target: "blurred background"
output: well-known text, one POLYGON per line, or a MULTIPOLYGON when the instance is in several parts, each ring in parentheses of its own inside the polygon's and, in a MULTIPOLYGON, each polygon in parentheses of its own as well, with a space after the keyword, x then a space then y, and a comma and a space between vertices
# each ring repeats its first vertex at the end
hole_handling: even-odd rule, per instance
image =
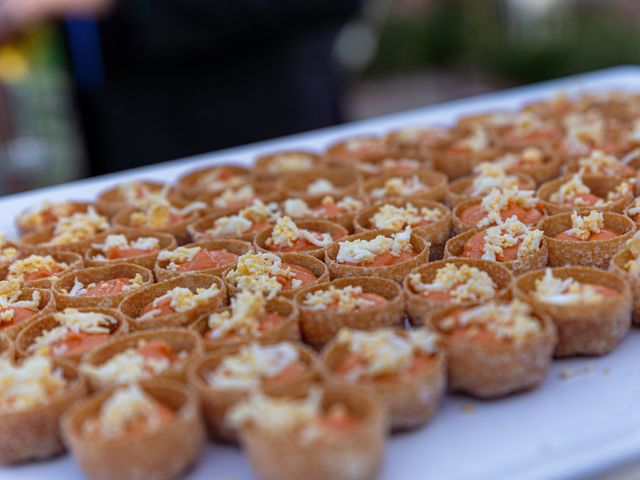
POLYGON ((313 0, 303 2, 276 0, 220 0, 215 2, 196 0, 87 0, 88 6, 81 0, 0 0, 0 195, 85 177, 339 123, 408 109, 493 90, 616 65, 640 63, 640 2, 625 0, 313 0))

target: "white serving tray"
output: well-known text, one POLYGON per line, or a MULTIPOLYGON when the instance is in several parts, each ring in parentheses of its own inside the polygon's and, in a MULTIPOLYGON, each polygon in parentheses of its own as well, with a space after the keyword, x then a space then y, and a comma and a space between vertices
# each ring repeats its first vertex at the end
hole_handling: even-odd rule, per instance
MULTIPOLYGON (((633 330, 613 353, 603 358, 555 361, 547 380, 535 391, 489 402, 449 395, 431 423, 415 432, 394 436, 387 443, 382 480, 429 479, 472 479, 476 480, 580 478, 597 474, 640 459, 640 333, 633 330), (574 375, 567 379, 562 376, 570 369, 574 375)), ((456 101, 406 112, 306 133, 153 166, 0 198, 0 230, 15 236, 12 220, 22 209, 45 200, 90 199, 99 191, 119 182, 140 178, 169 181, 193 167, 230 161, 248 165, 258 153, 296 147, 322 148, 332 141, 355 134, 380 133, 400 126, 451 122, 460 115, 489 110, 516 108, 524 103, 552 96, 560 90, 567 92, 625 90, 640 91, 640 67, 618 67, 583 75, 456 101)), ((186 478, 194 480, 253 479, 246 457, 238 449, 208 444, 196 466, 186 478)), ((83 475, 66 455, 56 460, 9 468, 0 467, 0 480, 45 479, 74 480, 83 475)))

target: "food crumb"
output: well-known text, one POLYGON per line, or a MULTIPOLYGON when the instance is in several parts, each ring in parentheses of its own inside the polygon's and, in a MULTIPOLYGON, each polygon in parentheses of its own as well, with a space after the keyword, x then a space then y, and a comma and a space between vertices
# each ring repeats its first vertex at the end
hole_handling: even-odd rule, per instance
POLYGON ((595 372, 597 368, 594 363, 590 363, 586 365, 579 367, 565 367, 561 370, 560 375, 563 380, 567 380, 569 379, 587 375, 591 374, 595 372))
POLYGON ((603 375, 609 375, 610 371, 610 368, 608 367, 604 367, 603 370, 603 375))
POLYGON ((471 413, 475 412, 475 406, 470 404, 464 404, 462 407, 463 412, 466 413, 471 413))

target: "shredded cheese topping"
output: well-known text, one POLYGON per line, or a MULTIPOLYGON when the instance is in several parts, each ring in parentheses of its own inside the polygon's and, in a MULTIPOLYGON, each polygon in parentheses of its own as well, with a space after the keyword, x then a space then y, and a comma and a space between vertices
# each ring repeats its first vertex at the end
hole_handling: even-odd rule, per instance
MULTIPOLYGON (((105 239, 103 243, 93 243, 92 248, 105 253, 114 248, 128 249, 153 250, 159 249, 160 243, 158 238, 154 237, 146 237, 142 236, 130 241, 129 241, 125 235, 117 234, 109 234, 105 239)), ((94 256, 94 259, 99 260, 106 260, 103 254, 99 254, 94 256)))
POLYGON ((46 217, 50 215, 55 220, 66 217, 72 214, 75 209, 73 202, 64 202, 56 204, 52 204, 45 201, 41 206, 27 211, 18 216, 17 220, 19 224, 28 229, 36 229, 42 227, 46 217))
POLYGON ((333 241, 332 236, 328 233, 313 232, 306 229, 300 229, 289 216, 285 216, 278 219, 273 229, 270 237, 265 242, 267 246, 273 246, 281 248, 286 247, 291 247, 297 240, 304 239, 316 247, 320 248, 324 247, 333 241))
POLYGON ((81 212, 75 213, 67 217, 59 219, 54 229, 52 239, 48 242, 52 245, 63 245, 88 239, 101 232, 107 230, 110 226, 107 218, 101 215, 97 214, 93 207, 89 207, 86 213, 81 212))
MULTIPOLYGON (((105 362, 99 365, 92 365, 85 363, 81 364, 81 371, 95 379, 103 386, 112 385, 128 384, 133 383, 162 374, 171 367, 171 361, 167 358, 146 357, 139 352, 139 349, 147 343, 142 339, 136 347, 128 348, 111 357, 105 362)), ((185 352, 180 352, 184 355, 185 352)))
POLYGON ((531 336, 539 333, 542 329, 540 322, 532 314, 532 308, 527 304, 517 299, 507 303, 493 301, 464 311, 457 316, 448 316, 440 321, 439 326, 444 332, 450 332, 457 328, 463 328, 472 336, 483 330, 492 333, 498 340, 511 340, 517 342, 523 341, 531 336))
POLYGON ((242 290, 247 290, 261 294, 270 300, 279 294, 282 289, 282 286, 276 277, 281 276, 286 278, 290 278, 294 276, 289 267, 282 267, 282 260, 276 255, 268 252, 260 253, 249 252, 238 258, 236 267, 226 272, 225 277, 230 283, 242 290))
POLYGON ((20 288, 22 283, 18 280, 6 280, 0 282, 0 326, 4 323, 11 323, 15 315, 15 308, 19 308, 37 312, 39 308, 42 297, 39 291, 34 291, 30 300, 18 300, 23 292, 20 288))
POLYGON ((512 216, 500 225, 488 228, 486 231, 484 239, 484 252, 482 259, 496 261, 497 257, 503 255, 505 249, 516 245, 521 241, 517 254, 517 258, 525 258, 533 254, 541 248, 541 243, 543 239, 543 231, 536 229, 531 229, 522 222, 518 220, 516 216, 512 216))
POLYGON ((479 125, 474 125, 474 126, 469 134, 463 138, 457 141, 454 145, 460 149, 465 149, 474 152, 485 150, 490 147, 490 138, 488 132, 484 128, 479 125))
POLYGON ((310 310, 314 310, 318 311, 327 309, 330 306, 336 306, 337 312, 342 313, 368 309, 376 304, 373 300, 363 297, 364 292, 362 286, 352 286, 350 285, 340 288, 331 285, 327 288, 314 291, 306 294, 302 303, 310 310))
POLYGON ((342 328, 335 339, 337 343, 346 347, 348 352, 356 355, 364 361, 347 372, 346 379, 352 383, 366 378, 374 378, 380 376, 392 374, 407 370, 411 365, 416 355, 432 355, 438 352, 439 348, 438 335, 423 328, 406 332, 406 335, 402 335, 392 329, 385 328, 373 331, 361 331, 342 328))
POLYGON ((387 196, 411 196, 423 192, 428 189, 428 186, 421 182, 420 178, 416 175, 409 177, 393 177, 387 180, 382 187, 372 189, 370 195, 375 198, 381 198, 387 196))
POLYGON ((409 276, 409 283, 412 289, 418 293, 425 292, 447 292, 454 303, 473 302, 477 302, 489 299, 495 296, 497 289, 497 285, 488 273, 478 268, 464 264, 459 266, 453 263, 448 263, 437 270, 434 280, 429 283, 423 283, 420 273, 414 273, 409 276))
POLYGON ((158 402, 151 397, 136 383, 114 391, 102 404, 98 416, 100 423, 89 421, 84 424, 83 429, 85 434, 97 434, 102 437, 113 438, 121 436, 126 433, 130 425, 141 420, 145 420, 145 431, 155 430, 161 423, 161 419, 158 414, 157 407, 158 402))
POLYGON ((32 356, 26 358, 21 364, 15 364, 5 359, 0 359, 0 411, 7 412, 18 412, 28 410, 38 405, 45 404, 50 398, 63 390, 67 383, 60 369, 54 367, 49 357, 32 356))
POLYGON ((206 378, 209 385, 219 390, 249 390, 259 387, 262 381, 276 377, 288 367, 300 361, 300 356, 293 344, 286 342, 270 345, 262 345, 254 343, 242 348, 238 353, 228 356, 212 371, 207 374, 206 378))
POLYGON ((423 222, 433 222, 439 220, 444 215, 442 211, 436 208, 431 208, 425 207, 417 208, 410 202, 403 206, 397 206, 390 204, 382 205, 370 219, 371 225, 378 229, 382 229, 403 230, 406 226, 414 227, 423 222))
MULTIPOLYGON (((65 263, 56 261, 51 255, 42 256, 40 255, 30 255, 28 257, 14 261, 9 267, 6 279, 9 280, 15 279, 24 281, 26 276, 42 272, 52 272, 57 269, 65 270, 69 266, 65 263)), ((55 276, 51 276, 48 278, 55 278, 55 276)))
POLYGON ((539 300, 556 305, 569 305, 579 303, 598 303, 605 297, 600 292, 591 285, 579 282, 570 277, 563 279, 554 276, 552 269, 547 268, 543 277, 535 281, 535 287, 533 293, 539 300))
POLYGON ((160 198, 148 203, 145 208, 141 208, 130 215, 129 222, 131 226, 138 227, 144 227, 160 229, 165 228, 173 222, 176 217, 188 216, 194 212, 204 209, 208 206, 203 202, 193 202, 182 208, 178 208, 170 204, 166 198, 160 198))
POLYGON ((180 287, 176 287, 161 296, 154 299, 152 303, 152 309, 143 315, 137 318, 137 321, 144 322, 152 319, 159 315, 162 311, 156 307, 167 299, 170 299, 170 307, 177 313, 186 312, 207 304, 213 299, 220 295, 220 289, 217 284, 213 283, 207 288, 196 288, 195 294, 190 288, 180 287))
POLYGON ((270 173, 276 173, 276 174, 294 171, 302 171, 310 169, 314 164, 312 157, 301 153, 284 153, 273 156, 270 160, 267 169, 270 173))
POLYGON ((589 239, 593 233, 599 233, 604 227, 604 216, 602 212, 593 210, 586 216, 581 216, 575 210, 571 216, 572 228, 567 232, 571 235, 581 240, 585 241, 589 239))
POLYGON ((208 232, 217 237, 238 237, 243 235, 251 230, 255 223, 272 223, 279 215, 278 205, 275 203, 266 204, 259 199, 255 199, 252 204, 239 211, 237 214, 221 217, 215 220, 214 225, 208 232))
POLYGON ((492 189, 490 193, 481 200, 481 209, 488 214, 476 224, 481 228, 493 224, 501 224, 502 220, 500 212, 510 206, 517 206, 527 210, 533 209, 537 207, 538 201, 534 196, 535 192, 528 190, 520 190, 516 187, 507 190, 492 189))
POLYGON ((343 241, 339 242, 339 250, 336 257, 336 261, 340 263, 350 263, 363 264, 371 262, 379 255, 388 251, 393 256, 399 256, 405 252, 409 253, 413 252, 413 247, 410 241, 412 232, 412 228, 408 226, 402 231, 389 236, 379 235, 371 240, 360 239, 349 241, 343 241))
POLYGON ((231 299, 231 308, 210 314, 208 321, 208 327, 213 338, 221 338, 233 334, 241 336, 257 336, 260 332, 260 326, 259 317, 266 313, 266 302, 264 296, 260 293, 253 292, 249 290, 241 290, 238 294, 231 299))
POLYGON ((246 184, 248 185, 243 185, 238 188, 228 188, 215 198, 212 203, 214 207, 223 208, 227 208, 240 203, 250 202, 256 198, 256 192, 252 185, 246 184))
POLYGON ((500 164, 492 162, 482 162, 473 169, 476 175, 473 179, 472 183, 468 190, 469 196, 478 196, 486 194, 495 189, 505 189, 518 188, 519 182, 518 177, 511 175, 507 175, 506 171, 500 164))
POLYGON ((5 248, 0 248, 0 264, 6 264, 12 262, 20 257, 20 253, 17 248, 13 247, 7 247, 5 248))
MULTIPOLYGON (((66 289, 62 289, 62 292, 70 296, 79 296, 84 294, 88 291, 98 286, 100 282, 94 282, 90 283, 86 286, 77 278, 75 278, 71 289, 68 292, 66 289)), ((128 282, 122 287, 122 292, 129 292, 144 286, 144 279, 140 273, 136 273, 136 275, 132 278, 127 278, 128 282)))
POLYGON ((158 255, 158 262, 169 262, 164 268, 171 271, 176 271, 183 264, 190 262, 199 252, 203 250, 202 248, 197 246, 193 247, 180 246, 172 250, 162 250, 158 255))
POLYGON ((578 162, 578 175, 602 175, 613 176, 619 174, 622 166, 618 159, 615 156, 606 154, 599 150, 594 150, 586 157, 581 158, 578 162))
POLYGON ((118 324, 117 320, 111 316, 95 312, 81 312, 74 308, 68 308, 63 311, 53 314, 54 319, 60 324, 49 330, 43 331, 26 350, 39 355, 61 355, 68 349, 66 344, 55 345, 64 340, 68 335, 73 333, 96 334, 111 334, 112 326, 118 324))
MULTIPOLYGON (((551 202, 562 205, 566 205, 569 204, 577 206, 583 206, 589 203, 584 199, 579 196, 591 194, 590 188, 584 183, 581 174, 575 174, 555 192, 551 194, 549 198, 551 202)), ((601 198, 594 204, 598 206, 604 204, 604 202, 601 198)))
POLYGON ((319 178, 311 183, 307 186, 307 193, 311 195, 317 195, 328 194, 332 193, 336 191, 336 186, 332 182, 327 179, 323 178, 319 178))

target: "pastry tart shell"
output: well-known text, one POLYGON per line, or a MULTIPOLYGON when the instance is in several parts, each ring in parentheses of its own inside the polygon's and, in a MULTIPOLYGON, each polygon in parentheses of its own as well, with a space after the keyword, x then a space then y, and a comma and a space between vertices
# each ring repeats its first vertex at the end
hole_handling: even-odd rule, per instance
POLYGON ((303 172, 291 173, 282 176, 276 185, 284 194, 286 198, 299 198, 309 202, 331 195, 339 196, 357 193, 361 178, 360 174, 352 167, 344 165, 331 167, 325 166, 313 168, 303 172), (334 191, 314 194, 307 191, 308 187, 315 181, 320 179, 326 179, 336 187, 334 191))
POLYGON ((308 150, 287 150, 285 151, 280 151, 258 156, 255 161, 253 169, 253 174, 259 181, 269 181, 274 182, 283 176, 289 174, 306 172, 310 169, 308 168, 278 172, 270 171, 270 167, 273 161, 278 157, 284 155, 288 156, 289 155, 303 156, 311 160, 312 168, 323 167, 324 160, 322 156, 316 152, 308 150))
MULTIPOLYGON (((528 271, 535 270, 547 266, 548 250, 547 242, 543 239, 540 244, 540 248, 527 257, 505 262, 495 262, 507 268, 516 276, 528 271)), ((475 234, 482 230, 475 227, 474 229, 466 231, 452 238, 446 243, 444 257, 446 259, 454 257, 465 258, 461 257, 465 243, 475 234)))
MULTIPOLYGON (((316 215, 297 217, 292 217, 296 222, 300 219, 312 219, 328 221, 339 225, 345 228, 350 233, 354 233, 354 224, 356 216, 363 210, 361 209, 354 212, 347 212, 336 215, 324 215, 314 216, 316 215)), ((336 203, 348 196, 362 202, 363 204, 363 209, 367 208, 368 202, 365 198, 357 194, 345 194, 341 195, 326 195, 333 198, 336 203)), ((321 206, 324 198, 317 197, 306 201, 310 208, 321 206)))
POLYGON ((226 287, 221 278, 211 275, 194 273, 190 274, 184 274, 165 281, 137 289, 124 298, 118 309, 129 319, 131 330, 145 330, 168 327, 185 327, 191 323, 204 312, 214 311, 226 303, 226 287), (215 284, 219 288, 219 293, 202 304, 190 310, 152 318, 142 321, 138 320, 143 310, 155 299, 178 287, 188 288, 195 293, 196 289, 205 289, 215 284))
MULTIPOLYGON (((495 283, 497 288, 494 296, 485 300, 497 299, 509 299, 513 280, 512 272, 508 268, 497 262, 478 259, 454 257, 422 265, 411 272, 419 274, 423 283, 430 283, 434 281, 438 270, 449 264, 454 264, 458 268, 464 265, 477 268, 487 273, 495 283)), ((474 302, 455 303, 434 301, 415 291, 411 286, 407 275, 403 282, 403 292, 406 304, 406 311, 412 324, 417 326, 424 325, 431 326, 430 317, 441 310, 446 310, 453 305, 458 306, 472 305, 474 302)))
MULTIPOLYGON (((233 443, 237 442, 237 432, 224 422, 227 413, 237 402, 246 398, 252 393, 246 389, 223 389, 217 388, 208 382, 206 376, 215 370, 225 358, 238 352, 245 344, 238 344, 234 347, 211 353, 195 360, 188 366, 187 377, 189 384, 197 393, 201 403, 204 417, 210 438, 214 440, 233 443)), ((276 385, 262 383, 259 388, 265 393, 272 396, 285 395, 304 395, 314 383, 321 381, 324 377, 322 366, 314 351, 299 343, 292 346, 298 351, 299 359, 306 367, 304 374, 296 375, 295 379, 276 385)))
MULTIPOLYGON (((577 211, 580 213, 589 212, 593 210, 617 212, 622 212, 627 205, 633 200, 633 192, 629 193, 621 197, 614 201, 608 201, 600 206, 581 206, 561 205, 551 202, 550 198, 552 194, 559 190, 560 187, 572 178, 569 176, 548 181, 540 186, 537 191, 536 195, 541 201, 546 212, 550 215, 554 215, 559 213, 577 211)), ((585 185, 590 188, 591 192, 598 197, 606 199, 608 193, 614 190, 621 182, 621 177, 612 177, 589 175, 582 176, 585 185)))
MULTIPOLYGON (((196 333, 182 328, 164 328, 155 330, 135 332, 116 338, 111 339, 85 355, 82 359, 82 365, 100 366, 116 355, 130 348, 137 348, 140 341, 164 341, 168 343, 174 353, 186 352, 185 356, 171 363, 170 367, 147 380, 164 379, 169 379, 185 382, 185 370, 188 363, 203 353, 202 340, 196 333)), ((92 391, 98 390, 113 386, 113 384, 102 381, 98 378, 88 373, 85 376, 92 391)))
MULTIPOLYGON (((120 189, 122 185, 115 185, 115 186, 101 192, 99 194, 97 198, 96 205, 98 212, 109 217, 113 217, 118 211, 130 206, 127 200, 123 196, 120 189)), ((166 184, 164 183, 151 180, 140 180, 135 182, 141 185, 153 192, 159 192, 166 188, 166 184)))
MULTIPOLYGON (((369 390, 386 408, 389 425, 392 431, 405 430, 415 428, 428 422, 436 413, 446 389, 447 377, 446 355, 444 351, 440 351, 432 357, 429 366, 415 373, 403 372, 380 379, 363 379, 354 385, 369 390)), ((332 341, 325 349, 322 356, 322 360, 332 382, 349 384, 347 380, 332 373, 335 368, 349 352, 345 345, 332 341)), ((398 329, 398 333, 405 335, 406 331, 398 329)))
MULTIPOLYGON (((289 299, 282 297, 276 297, 265 306, 268 313, 277 313, 283 317, 283 321, 275 327, 253 338, 241 337, 213 339, 207 336, 209 329, 208 324, 209 312, 203 314, 188 328, 202 337, 205 351, 212 352, 234 347, 253 341, 257 341, 261 343, 276 343, 284 341, 300 341, 299 310, 295 304, 289 299)), ((230 307, 226 307, 219 310, 219 313, 230 309, 230 307)))
POLYGON ((55 366, 61 369, 63 376, 68 383, 61 391, 49 397, 45 402, 25 410, 0 414, 0 464, 15 464, 30 461, 47 459, 62 454, 65 450, 59 426, 59 421, 65 411, 83 397, 86 392, 86 384, 74 366, 65 362, 56 362, 55 366))
POLYGON ((201 181, 202 177, 206 177, 210 173, 214 171, 223 169, 229 172, 234 176, 245 176, 248 184, 251 173, 249 169, 241 166, 229 164, 223 164, 221 165, 214 165, 207 167, 195 169, 190 171, 178 178, 175 188, 178 194, 187 199, 194 199, 203 194, 220 192, 225 189, 219 189, 208 192, 204 189, 197 186, 201 181))
POLYGON ((362 194, 372 202, 378 202, 395 199, 426 200, 431 200, 439 202, 444 201, 447 188, 448 175, 436 170, 428 170, 415 173, 389 174, 377 176, 363 183, 361 188, 362 194), (384 187, 385 183, 390 179, 399 177, 405 179, 410 179, 416 175, 421 183, 429 187, 422 192, 405 195, 399 195, 387 194, 381 197, 374 197, 371 192, 375 189, 384 187))
POLYGON ((514 285, 514 295, 532 306, 538 311, 545 312, 553 321, 557 327, 558 339, 554 354, 557 358, 576 355, 602 355, 612 351, 630 329, 631 321, 632 300, 630 287, 623 277, 617 274, 587 267, 558 267, 553 269, 553 276, 563 279, 570 277, 579 282, 604 286, 615 290, 619 295, 604 298, 598 302, 579 302, 561 305, 546 302, 538 298, 534 293, 536 280, 541 279, 545 273, 544 269, 519 276, 514 285))
MULTIPOLYGON (((281 258, 282 262, 306 268, 312 272, 316 276, 316 280, 306 285, 297 288, 285 289, 281 290, 279 295, 286 298, 293 298, 298 291, 309 286, 315 285, 329 280, 329 269, 325 263, 314 257, 297 253, 276 253, 277 256, 281 258)), ((228 280, 225 275, 224 280, 227 287, 229 297, 234 296, 240 290, 228 280)))
POLYGON ((395 281, 385 278, 370 276, 362 277, 349 277, 337 279, 330 282, 307 288, 299 292, 295 297, 295 301, 300 311, 300 327, 304 341, 317 349, 321 348, 334 337, 343 326, 363 330, 373 330, 386 327, 396 327, 402 324, 404 317, 404 301, 401 288, 395 281), (364 293, 371 293, 379 295, 387 300, 384 304, 361 310, 342 312, 335 310, 315 310, 305 306, 304 300, 307 294, 328 289, 331 285, 337 288, 343 288, 347 286, 361 287, 364 293))
MULTIPOLYGON (((326 220, 310 219, 301 219, 295 221, 296 225, 301 229, 305 229, 314 232, 331 234, 333 241, 336 241, 348 235, 348 231, 342 226, 326 220)), ((262 230, 255 235, 253 243, 255 247, 258 251, 278 254, 283 252, 270 250, 266 243, 272 233, 274 227, 272 226, 262 230)), ((326 246, 309 250, 292 252, 304 255, 308 255, 323 260, 325 254, 326 246)))
POLYGON ((121 480, 168 479, 178 478, 196 461, 204 442, 204 435, 197 397, 192 391, 182 384, 166 380, 142 381, 139 385, 148 395, 175 411, 176 415, 166 423, 152 430, 111 438, 102 438, 98 435, 83 434, 82 429, 86 421, 99 415, 101 407, 114 389, 98 392, 75 405, 64 416, 61 423, 65 442, 68 446, 74 459, 87 477, 98 480, 117 479, 121 480))
POLYGON ((251 425, 243 426, 240 430, 241 443, 257 476, 265 480, 324 480, 328 479, 343 480, 349 479, 372 480, 378 477, 382 459, 386 429, 386 421, 383 407, 376 401, 367 396, 367 392, 357 388, 337 385, 329 385, 324 388, 323 403, 324 408, 337 403, 346 407, 347 411, 356 417, 360 423, 349 434, 326 435, 314 441, 302 442, 297 436, 268 431, 251 425))
POLYGON ((191 223, 200 218, 200 213, 195 211, 186 216, 182 221, 171 223, 164 227, 158 228, 153 228, 146 226, 137 227, 130 223, 130 215, 141 210, 134 207, 125 207, 117 212, 112 218, 112 222, 115 227, 128 229, 137 232, 142 236, 144 232, 151 232, 167 234, 175 238, 178 245, 182 245, 189 242, 190 238, 186 227, 191 223))
MULTIPOLYGON (((76 253, 65 251, 61 251, 54 253, 48 253, 40 251, 35 254, 44 255, 51 255, 55 262, 64 263, 68 266, 63 270, 48 277, 29 281, 23 281, 22 284, 25 288, 49 289, 55 281, 68 272, 77 270, 83 268, 84 264, 81 256, 76 253)), ((0 279, 5 280, 8 273, 10 265, 6 265, 0 269, 0 279)), ((23 259, 29 255, 22 255, 18 258, 23 259)))
MULTIPOLYGON (((25 326, 18 334, 15 340, 16 353, 18 358, 24 358, 33 354, 29 349, 43 332, 50 330, 62 324, 54 318, 54 314, 50 313, 25 326)), ((130 329, 128 320, 122 313, 117 310, 108 308, 77 308, 81 312, 93 312, 107 315, 115 319, 117 323, 109 326, 110 336, 113 338, 128 334, 130 329)), ((80 359, 82 355, 67 355, 60 357, 55 357, 67 362, 76 364, 80 359)))
MULTIPOLYGON (((347 277, 355 277, 370 276, 386 278, 400 283, 408 273, 416 267, 429 261, 429 244, 421 237, 412 233, 410 241, 413 248, 414 256, 407 260, 390 266, 373 267, 369 267, 365 264, 361 265, 353 265, 336 262, 336 258, 339 250, 339 242, 335 242, 329 245, 326 250, 325 261, 331 274, 332 279, 347 277)), ((390 236, 396 233, 392 230, 385 229, 383 230, 374 230, 352 235, 339 240, 342 241, 352 241, 360 239, 370 241, 379 235, 390 236)))
POLYGON ((122 292, 114 295, 92 296, 72 296, 65 292, 70 292, 76 279, 80 281, 86 287, 90 284, 112 279, 121 278, 133 279, 138 273, 143 278, 143 284, 140 288, 153 284, 154 280, 153 274, 149 269, 133 264, 120 263, 109 266, 87 268, 68 273, 61 277, 53 286, 52 290, 56 300, 56 305, 59 310, 67 308, 117 308, 121 302, 130 292, 122 292))
POLYGON ((356 233, 374 230, 376 229, 371 223, 371 219, 383 205, 389 204, 399 207, 405 207, 409 202, 418 209, 423 208, 436 209, 442 212, 442 217, 435 221, 424 226, 414 227, 412 231, 417 235, 423 237, 426 241, 430 242, 430 260, 438 260, 442 258, 444 251, 444 246, 451 234, 452 218, 451 211, 443 204, 435 201, 427 200, 393 199, 391 200, 379 202, 362 211, 356 218, 354 224, 356 233))
POLYGON ((55 311, 57 307, 55 298, 51 290, 26 288, 21 288, 22 292, 16 300, 31 300, 35 291, 40 293, 41 297, 37 312, 25 321, 16 324, 12 324, 4 328, 0 329, 0 334, 4 334, 10 339, 15 339, 19 332, 23 330, 26 326, 31 324, 43 317, 55 311))
POLYGON ((235 208, 215 211, 215 213, 205 216, 190 223, 187 227, 187 231, 192 242, 204 242, 212 240, 219 240, 230 239, 239 240, 247 242, 253 242, 254 237, 260 230, 251 231, 235 237, 217 237, 207 232, 214 227, 216 220, 222 217, 230 216, 238 213, 242 208, 240 208, 235 208))
MULTIPOLYGON (((452 181, 448 185, 445 200, 447 205, 451 208, 453 208, 464 201, 474 198, 481 198, 487 195, 471 196, 465 193, 472 185, 476 175, 466 177, 462 177, 452 181)), ((520 190, 535 190, 536 186, 536 181, 527 174, 514 172, 510 174, 518 177, 520 190)))
MULTIPOLYGON (((514 393, 532 389, 541 384, 548 373, 557 339, 556 328, 551 319, 544 312, 535 312, 535 316, 540 320, 542 329, 535 337, 524 339, 520 344, 512 341, 492 342, 488 344, 474 342, 472 337, 454 341, 442 331, 442 337, 447 353, 450 391, 465 393, 480 398, 498 398, 514 393)), ((432 318, 432 324, 437 326, 441 320, 454 313, 462 307, 454 307, 437 313, 432 318)))
MULTIPOLYGON (((17 229, 20 236, 24 236, 28 233, 38 230, 45 229, 48 227, 47 226, 31 227, 24 222, 20 220, 25 214, 29 214, 33 209, 29 208, 22 211, 17 217, 15 223, 17 229)), ((95 206, 95 203, 91 202, 81 201, 70 201, 65 203, 71 204, 79 212, 86 213, 90 207, 95 206)))
MULTIPOLYGON (((225 250, 240 256, 250 251, 252 247, 250 243, 238 240, 226 239, 218 239, 192 243, 183 246, 188 247, 200 247, 209 250, 225 250)), ((190 272, 182 272, 172 271, 166 268, 170 261, 164 260, 157 260, 154 269, 155 276, 158 282, 162 282, 190 272)), ((236 262, 232 262, 215 268, 192 271, 190 273, 220 276, 227 270, 235 266, 236 262)))
MULTIPOLYGON (((141 237, 152 237, 158 239, 159 243, 159 250, 174 249, 177 245, 176 240, 172 235, 158 232, 152 230, 146 231, 142 229, 120 228, 115 228, 107 232, 94 237, 93 242, 99 244, 103 243, 109 234, 124 235, 130 243, 141 237)), ((127 264, 135 264, 148 269, 152 271, 159 251, 135 257, 109 260, 108 259, 102 260, 94 259, 98 255, 103 255, 102 251, 96 249, 92 246, 84 252, 84 260, 87 267, 96 267, 109 266, 126 263, 127 264)))
POLYGON ((540 229, 544 231, 545 239, 549 249, 548 265, 553 267, 568 265, 594 267, 602 269, 608 268, 611 258, 624 247, 626 243, 635 233, 636 227, 633 221, 627 217, 616 213, 604 212, 604 228, 611 230, 619 234, 617 237, 607 240, 590 241, 570 240, 559 240, 554 237, 560 233, 572 228, 571 213, 567 212, 551 216, 540 223, 540 229))

